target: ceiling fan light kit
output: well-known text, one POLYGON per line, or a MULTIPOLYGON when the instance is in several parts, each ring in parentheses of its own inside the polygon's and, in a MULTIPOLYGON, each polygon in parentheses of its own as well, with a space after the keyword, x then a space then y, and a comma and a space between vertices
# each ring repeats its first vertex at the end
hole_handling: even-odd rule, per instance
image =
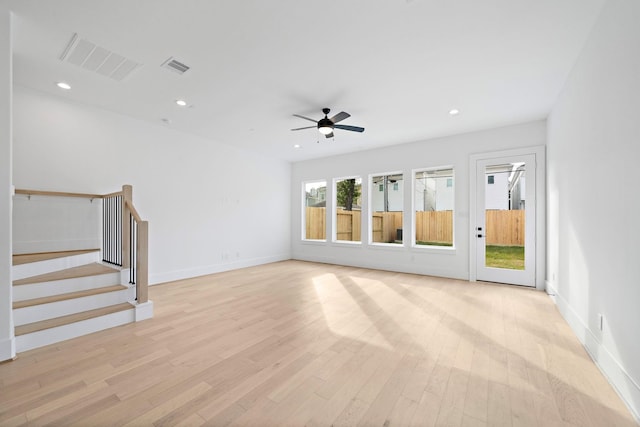
POLYGON ((355 126, 341 125, 335 124, 351 116, 345 112, 341 112, 330 118, 328 116, 330 109, 324 107, 322 111, 326 116, 318 121, 301 115, 295 114, 293 116, 314 122, 317 126, 310 126, 292 129, 290 130, 294 131, 313 128, 316 127, 320 133, 326 136, 326 138, 332 138, 334 129, 338 129, 359 132, 363 132, 364 128, 355 126))

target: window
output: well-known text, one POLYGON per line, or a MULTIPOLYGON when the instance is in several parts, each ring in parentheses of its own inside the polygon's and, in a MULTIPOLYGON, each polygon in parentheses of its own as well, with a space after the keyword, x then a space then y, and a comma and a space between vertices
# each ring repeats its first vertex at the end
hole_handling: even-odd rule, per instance
POLYGON ((390 174, 383 174, 371 176, 371 188, 377 187, 383 191, 373 192, 370 202, 371 210, 370 223, 370 241, 373 243, 380 243, 397 244, 402 245, 403 241, 402 233, 403 227, 403 177, 402 173, 394 173, 390 174), (395 191, 390 191, 390 189, 398 189, 395 191))
POLYGON ((303 213, 304 219, 303 223, 305 227, 303 231, 303 240, 326 240, 326 181, 316 181, 303 183, 304 199, 303 213))
POLYGON ((494 184, 495 180, 495 179, 494 175, 488 175, 487 177, 488 181, 488 184, 494 184))
POLYGON ((334 182, 335 206, 334 235, 334 240, 337 241, 361 242, 361 197, 362 181, 360 177, 351 177, 353 178, 336 179, 334 182))
POLYGON ((413 202, 415 213, 415 244, 421 246, 453 246, 453 220, 454 198, 454 172, 452 168, 441 168, 439 169, 419 170, 414 173, 414 198, 413 202))

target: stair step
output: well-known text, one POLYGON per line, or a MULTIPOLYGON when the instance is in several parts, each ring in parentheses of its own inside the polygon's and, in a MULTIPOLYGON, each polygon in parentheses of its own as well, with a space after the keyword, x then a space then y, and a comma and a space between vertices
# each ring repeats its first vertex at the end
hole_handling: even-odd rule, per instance
POLYGON ((132 305, 128 303, 119 304, 73 314, 45 320, 19 326, 15 326, 15 337, 28 334, 35 332, 70 324, 122 311, 133 309, 132 305))
POLYGON ((101 262, 100 251, 70 251, 68 252, 55 252, 44 254, 14 255, 16 260, 12 268, 12 275, 14 281, 55 272, 62 270, 89 264, 101 262), (58 256, 55 258, 51 257, 58 256))
POLYGON ((118 270, 99 263, 93 263, 84 265, 35 276, 25 278, 13 281, 13 285, 21 285, 38 283, 75 278, 106 274, 118 272, 118 270))
POLYGON ((53 259, 95 252, 99 252, 99 249, 86 249, 84 250, 58 251, 54 252, 33 253, 27 254, 17 254, 13 255, 12 266, 21 265, 29 263, 38 262, 53 259))
POLYGON ((38 298, 20 301, 13 301, 13 308, 15 309, 50 303, 95 295, 127 289, 127 287, 123 285, 112 285, 112 286, 97 288, 61 294, 38 298))

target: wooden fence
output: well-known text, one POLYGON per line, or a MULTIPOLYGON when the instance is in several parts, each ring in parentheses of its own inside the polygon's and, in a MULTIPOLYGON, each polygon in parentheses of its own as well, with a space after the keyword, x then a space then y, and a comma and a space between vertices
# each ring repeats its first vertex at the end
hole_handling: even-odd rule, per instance
POLYGON ((397 240, 397 231, 398 229, 402 230, 402 220, 403 212, 374 212, 372 215, 372 232, 373 242, 380 242, 391 243, 397 240))
POLYGON ((453 242, 453 211, 416 211, 416 242, 427 242, 432 243, 447 244, 451 245, 453 242))
POLYGON ((513 246, 524 246, 525 234, 525 210, 487 210, 485 219, 486 229, 486 244, 492 245, 513 246))
MULTIPOLYGON (((487 210, 486 215, 486 243, 491 245, 524 246, 524 210, 487 210)), ((417 211, 416 216, 416 241, 446 244, 453 244, 453 211, 417 211)), ((403 229, 403 212, 374 212, 372 216, 372 232, 373 242, 393 242, 397 240, 397 229, 403 229)), ((337 222, 337 240, 346 241, 361 241, 361 211, 346 211, 341 209, 336 212, 337 222)), ((306 239, 326 240, 326 209, 322 207, 306 207, 306 239)))
POLYGON ((325 223, 326 219, 326 208, 322 207, 306 207, 306 239, 323 240, 327 238, 325 233, 326 227, 325 223))
POLYGON ((361 241, 361 211, 347 211, 340 209, 336 211, 337 223, 337 228, 336 235, 337 240, 348 241, 361 241))

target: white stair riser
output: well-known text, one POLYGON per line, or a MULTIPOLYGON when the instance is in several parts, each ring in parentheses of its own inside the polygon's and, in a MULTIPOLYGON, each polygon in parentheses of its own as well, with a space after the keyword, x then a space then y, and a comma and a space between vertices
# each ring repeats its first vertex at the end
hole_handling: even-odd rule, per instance
POLYGON ((70 324, 22 335, 16 337, 16 351, 21 352, 85 335, 125 324, 134 322, 135 318, 133 306, 131 310, 127 310, 77 322, 70 324))
POLYGON ((14 324, 18 326, 81 312, 105 307, 134 300, 134 287, 130 288, 112 292, 50 303, 16 309, 13 310, 14 318, 14 324))
POLYGON ((13 280, 17 280, 25 278, 53 272, 61 270, 102 261, 100 260, 100 251, 94 252, 41 261, 13 266, 12 269, 12 276, 13 280))
POLYGON ((39 283, 20 285, 13 286, 13 296, 14 301, 20 301, 61 294, 98 288, 118 284, 122 284, 120 272, 114 270, 114 273, 104 274, 39 283))

